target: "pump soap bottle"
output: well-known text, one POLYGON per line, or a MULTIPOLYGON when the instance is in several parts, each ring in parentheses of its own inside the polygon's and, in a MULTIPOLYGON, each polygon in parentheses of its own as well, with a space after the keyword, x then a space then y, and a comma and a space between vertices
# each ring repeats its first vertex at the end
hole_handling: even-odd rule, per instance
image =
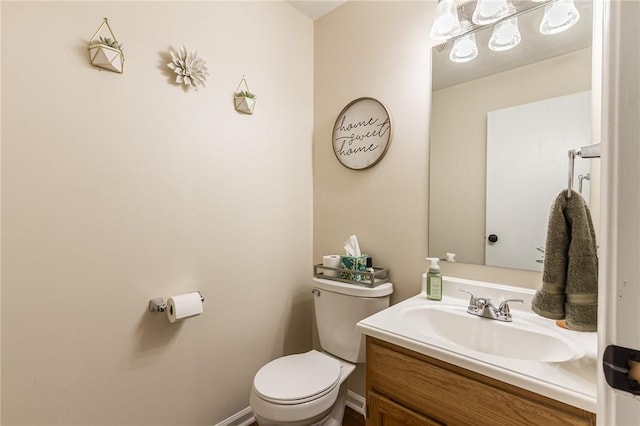
POLYGON ((427 276, 427 298, 431 300, 442 301, 442 278, 438 264, 439 258, 426 258, 431 262, 427 276))

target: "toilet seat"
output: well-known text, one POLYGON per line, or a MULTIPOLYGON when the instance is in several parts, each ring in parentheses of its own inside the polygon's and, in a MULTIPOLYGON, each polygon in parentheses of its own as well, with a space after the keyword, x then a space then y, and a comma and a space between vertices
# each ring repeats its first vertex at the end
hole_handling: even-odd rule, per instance
POLYGON ((257 396, 264 400, 273 404, 284 405, 293 405, 302 404, 318 399, 334 390, 340 381, 340 371, 341 367, 339 361, 315 350, 306 353, 291 355, 279 358, 268 363, 259 370, 254 379, 253 388, 257 396))

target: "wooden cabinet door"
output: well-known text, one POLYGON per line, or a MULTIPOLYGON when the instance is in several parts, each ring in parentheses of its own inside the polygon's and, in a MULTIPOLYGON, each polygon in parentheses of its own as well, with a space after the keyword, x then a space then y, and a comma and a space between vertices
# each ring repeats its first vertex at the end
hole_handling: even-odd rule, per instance
POLYGON ((368 336, 366 351, 366 389, 371 413, 368 426, 397 425, 474 425, 497 426, 533 425, 540 426, 596 426, 595 414, 551 399, 482 375, 368 336))
POLYGON ((412 411, 373 391, 368 393, 369 417, 367 422, 367 426, 443 426, 444 424, 412 411))

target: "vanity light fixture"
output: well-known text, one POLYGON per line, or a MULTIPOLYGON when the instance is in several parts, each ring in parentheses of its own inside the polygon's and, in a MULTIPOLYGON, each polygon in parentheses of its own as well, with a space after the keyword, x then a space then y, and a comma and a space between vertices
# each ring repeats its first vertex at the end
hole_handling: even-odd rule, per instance
POLYGON ((560 0, 547 4, 545 7, 544 15, 539 29, 542 34, 547 35, 557 34, 568 29, 578 22, 580 15, 575 5, 574 0, 560 0))
POLYGON ((488 45, 489 49, 496 51, 505 51, 516 47, 522 41, 518 23, 519 16, 537 9, 544 7, 544 15, 539 27, 541 34, 557 34, 568 29, 577 23, 580 18, 580 14, 573 0, 531 0, 521 3, 515 3, 505 0, 476 0, 476 6, 472 16, 473 25, 466 16, 464 4, 473 0, 438 0, 434 22, 431 31, 431 39, 447 42, 442 46, 453 45, 449 57, 453 62, 468 62, 478 57, 478 50, 475 40, 475 32, 484 29, 490 25, 494 26, 492 35, 488 45), (462 3, 461 7, 456 9, 456 1, 462 3))
POLYGON ((478 56, 478 50, 475 38, 475 32, 471 32, 455 40, 449 56, 450 60, 454 62, 461 63, 470 61, 474 59, 478 56))
POLYGON ((513 18, 497 23, 494 28, 493 32, 488 45, 489 48, 494 51, 503 51, 511 49, 517 46, 521 41, 521 35, 519 29, 518 20, 517 16, 513 18))
POLYGON ((455 0, 439 0, 436 7, 435 18, 431 30, 430 35, 433 40, 446 40, 457 34, 461 31, 461 26, 456 5, 455 0))
POLYGON ((510 9, 507 0, 478 0, 472 18, 472 22, 478 25, 485 25, 493 23, 508 15, 510 13, 510 9))

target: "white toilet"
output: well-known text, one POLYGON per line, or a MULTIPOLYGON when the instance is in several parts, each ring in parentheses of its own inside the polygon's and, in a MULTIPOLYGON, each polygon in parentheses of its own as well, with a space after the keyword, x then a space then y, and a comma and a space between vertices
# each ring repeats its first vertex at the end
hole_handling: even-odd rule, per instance
POLYGON ((373 288, 323 279, 315 278, 313 288, 315 313, 320 343, 324 352, 314 351, 281 357, 266 364, 255 375, 249 402, 259 426, 342 426, 347 391, 346 380, 355 368, 355 363, 364 363, 364 337, 354 328, 357 322, 388 307, 393 288, 391 283, 384 283, 373 288))

